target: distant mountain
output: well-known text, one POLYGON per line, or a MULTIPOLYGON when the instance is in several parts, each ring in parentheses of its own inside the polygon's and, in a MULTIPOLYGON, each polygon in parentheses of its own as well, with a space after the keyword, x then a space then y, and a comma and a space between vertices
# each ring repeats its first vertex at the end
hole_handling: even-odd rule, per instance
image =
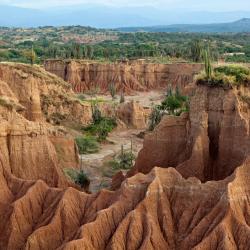
POLYGON ((231 33, 244 32, 250 32, 250 18, 244 18, 237 21, 228 23, 203 24, 182 24, 170 25, 162 26, 140 27, 131 27, 119 28, 116 30, 118 30, 122 32, 191 32, 195 33, 197 32, 212 33, 233 32, 231 33))
MULTIPOLYGON (((38 10, 8 6, 0 6, 0 26, 17 27, 59 26, 78 25, 86 26, 90 26, 98 28, 134 27, 141 27, 152 26, 146 29, 159 29, 166 28, 166 25, 171 25, 177 23, 202 24, 209 23, 225 23, 240 19, 244 17, 250 18, 250 11, 218 12, 213 12, 201 11, 193 12, 181 10, 169 10, 165 8, 160 9, 152 7, 117 7, 98 4, 94 5, 86 4, 84 5, 72 6, 52 8, 48 9, 38 10)), ((176 30, 184 28, 175 25, 172 27, 168 27, 176 30)), ((188 28, 185 25, 184 30, 188 28)))

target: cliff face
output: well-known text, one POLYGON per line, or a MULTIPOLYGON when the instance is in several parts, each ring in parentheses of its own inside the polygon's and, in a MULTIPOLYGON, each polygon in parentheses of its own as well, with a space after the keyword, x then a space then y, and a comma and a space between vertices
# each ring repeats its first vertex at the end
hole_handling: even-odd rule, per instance
POLYGON ((173 86, 177 85, 182 88, 193 80, 194 75, 200 72, 202 65, 198 64, 141 64, 137 63, 129 64, 123 63, 109 64, 93 63, 82 61, 72 61, 50 60, 45 62, 45 69, 50 72, 60 77, 71 84, 75 92, 83 92, 94 88, 99 87, 102 92, 107 92, 110 83, 115 83, 117 91, 123 90, 127 93, 130 93, 134 91, 146 91, 152 89, 156 89, 162 87, 166 87, 169 83, 173 86))
POLYGON ((25 82, 18 81, 14 70, 13 75, 9 72, 4 71, 2 65, 0 65, 0 76, 7 79, 8 83, 0 80, 0 162, 1 168, 15 176, 27 180, 36 180, 40 179, 45 181, 48 185, 56 187, 64 187, 70 185, 63 173, 63 168, 78 168, 78 157, 77 150, 75 146, 73 138, 67 135, 63 128, 54 127, 49 124, 44 122, 41 106, 39 100, 38 85, 35 81, 25 82))
POLYGON ((154 166, 169 167, 176 167, 179 172, 185 177, 195 176, 202 181, 215 180, 220 180, 232 174, 236 167, 242 164, 250 152, 249 149, 250 138, 249 133, 249 117, 248 104, 243 102, 241 95, 249 95, 249 91, 244 88, 240 90, 225 90, 221 88, 197 87, 193 96, 190 102, 190 109, 189 116, 184 114, 180 117, 165 117, 156 129, 145 137, 144 146, 137 159, 135 166, 130 175, 137 172, 148 173, 154 166))
POLYGON ((87 124, 91 119, 91 110, 89 106, 81 104, 75 97, 70 85, 54 75, 35 65, 33 66, 21 64, 7 63, 0 63, 0 80, 5 81, 21 105, 25 107, 23 114, 25 118, 31 121, 48 121, 52 123, 59 124, 62 122, 70 122, 83 124, 87 124))

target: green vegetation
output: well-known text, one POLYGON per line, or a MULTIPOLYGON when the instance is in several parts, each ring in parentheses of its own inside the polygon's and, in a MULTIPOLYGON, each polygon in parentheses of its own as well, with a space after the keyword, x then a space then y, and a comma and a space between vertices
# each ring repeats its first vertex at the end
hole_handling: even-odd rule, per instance
POLYGON ((127 170, 131 169, 134 164, 135 159, 135 155, 133 154, 132 145, 132 141, 131 144, 131 148, 128 150, 124 150, 123 144, 121 147, 121 152, 117 155, 111 160, 104 162, 103 168, 104 172, 104 176, 111 177, 117 172, 121 170, 127 170))
POLYGON ((160 105, 155 105, 150 116, 149 123, 149 130, 152 131, 160 122, 164 114, 165 115, 170 115, 179 116, 184 112, 188 112, 189 108, 188 97, 181 95, 179 91, 178 86, 175 91, 174 93, 171 88, 168 89, 167 94, 165 98, 160 105))
POLYGON ((211 60, 210 56, 209 49, 205 50, 204 51, 204 57, 205 69, 205 73, 208 80, 209 81, 211 79, 212 75, 212 69, 211 60))
POLYGON ((117 125, 117 124, 114 118, 101 117, 101 118, 85 128, 83 129, 87 132, 92 135, 97 136, 97 140, 100 142, 101 142, 105 141, 108 135, 117 125))
POLYGON ((78 170, 71 168, 66 168, 68 169, 64 169, 64 171, 65 175, 69 177, 71 181, 72 181, 77 185, 78 185, 82 188, 87 189, 90 183, 90 181, 88 177, 84 171, 82 170, 78 170))
POLYGON ((235 65, 226 65, 228 66, 223 66, 217 67, 211 72, 211 76, 209 79, 208 76, 204 72, 200 74, 196 77, 196 80, 197 84, 207 85, 213 87, 218 87, 231 88, 232 86, 245 85, 249 85, 250 83, 250 70, 247 68, 243 66, 235 65))
POLYGON ((25 55, 33 47, 37 57, 35 63, 41 63, 47 59, 73 59, 98 60, 105 63, 120 60, 144 58, 154 62, 168 63, 172 61, 184 61, 201 62, 201 51, 205 44, 210 44, 210 48, 212 60, 216 60, 223 57, 226 61, 233 62, 250 62, 250 35, 247 33, 229 34, 231 33, 219 34, 195 33, 169 33, 155 32, 150 33, 144 32, 128 33, 109 30, 94 29, 89 27, 73 26, 68 27, 45 27, 25 29, 17 28, 0 28, 0 61, 17 61, 26 63, 30 63, 30 58, 25 55))
POLYGON ((93 136, 96 136, 98 141, 101 142, 105 141, 108 135, 117 125, 115 118, 111 118, 102 116, 101 112, 98 106, 98 104, 94 103, 92 103, 92 117, 93 123, 88 126, 84 128, 84 131, 93 136))
POLYGON ((79 153, 82 154, 88 154, 97 153, 99 150, 99 145, 97 141, 96 137, 88 135, 85 135, 81 137, 77 137, 75 140, 78 147, 79 153))

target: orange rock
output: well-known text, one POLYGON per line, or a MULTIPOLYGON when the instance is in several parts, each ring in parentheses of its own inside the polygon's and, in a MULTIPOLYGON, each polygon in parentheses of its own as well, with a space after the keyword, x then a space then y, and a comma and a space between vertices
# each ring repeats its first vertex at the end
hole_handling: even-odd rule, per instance
POLYGON ((150 111, 150 109, 145 109, 139 104, 133 101, 125 103, 119 105, 116 112, 116 117, 126 124, 127 127, 130 128, 141 129, 145 129, 147 126, 147 122, 149 117, 150 111))

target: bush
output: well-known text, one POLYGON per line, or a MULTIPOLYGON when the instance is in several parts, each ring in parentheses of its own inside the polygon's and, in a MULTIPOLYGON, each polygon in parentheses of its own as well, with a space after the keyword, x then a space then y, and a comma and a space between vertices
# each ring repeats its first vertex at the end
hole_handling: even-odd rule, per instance
POLYGON ((241 84, 245 85, 249 85, 250 81, 250 70, 247 68, 242 66, 234 65, 231 65, 227 66, 222 66, 215 68, 213 74, 212 72, 211 78, 209 78, 203 73, 199 74, 196 78, 196 83, 199 84, 206 85, 212 87, 223 87, 230 88, 233 86, 241 85, 241 84))
POLYGON ((76 143, 78 147, 80 155, 81 154, 91 154, 95 153, 99 151, 99 145, 96 138, 92 136, 82 136, 84 137, 79 137, 75 139, 76 143))
POLYGON ((88 177, 84 171, 83 170, 79 170, 73 169, 69 168, 71 169, 64 169, 64 173, 76 184, 80 186, 82 188, 88 188, 88 187, 90 183, 90 181, 88 177))
POLYGON ((158 106, 155 106, 152 111, 149 118, 149 130, 152 131, 153 131, 155 127, 159 124, 162 118, 163 114, 163 113, 159 108, 158 106))
POLYGON ((153 109, 150 115, 149 122, 149 131, 153 131, 155 127, 159 124, 164 114, 170 115, 179 116, 184 112, 188 112, 189 108, 188 101, 188 97, 181 95, 177 87, 174 93, 173 92, 171 88, 167 90, 167 94, 164 100, 160 105, 156 105, 153 109))
POLYGON ((99 121, 97 121, 94 123, 85 128, 84 130, 88 132, 92 135, 93 135, 97 136, 97 140, 100 142, 105 141, 108 135, 117 125, 116 120, 112 118, 101 117, 99 121))
POLYGON ((234 79, 236 84, 240 84, 249 83, 250 81, 250 71, 248 68, 241 66, 235 65, 232 65, 228 66, 221 66, 214 69, 215 73, 223 74, 227 76, 235 78, 234 79))
POLYGON ((103 168, 104 172, 104 175, 108 177, 112 177, 117 171, 124 170, 129 170, 134 164, 135 156, 132 151, 132 143, 131 146, 131 150, 129 151, 124 151, 123 147, 122 145, 121 151, 119 155, 115 157, 111 160, 104 162, 103 168))

